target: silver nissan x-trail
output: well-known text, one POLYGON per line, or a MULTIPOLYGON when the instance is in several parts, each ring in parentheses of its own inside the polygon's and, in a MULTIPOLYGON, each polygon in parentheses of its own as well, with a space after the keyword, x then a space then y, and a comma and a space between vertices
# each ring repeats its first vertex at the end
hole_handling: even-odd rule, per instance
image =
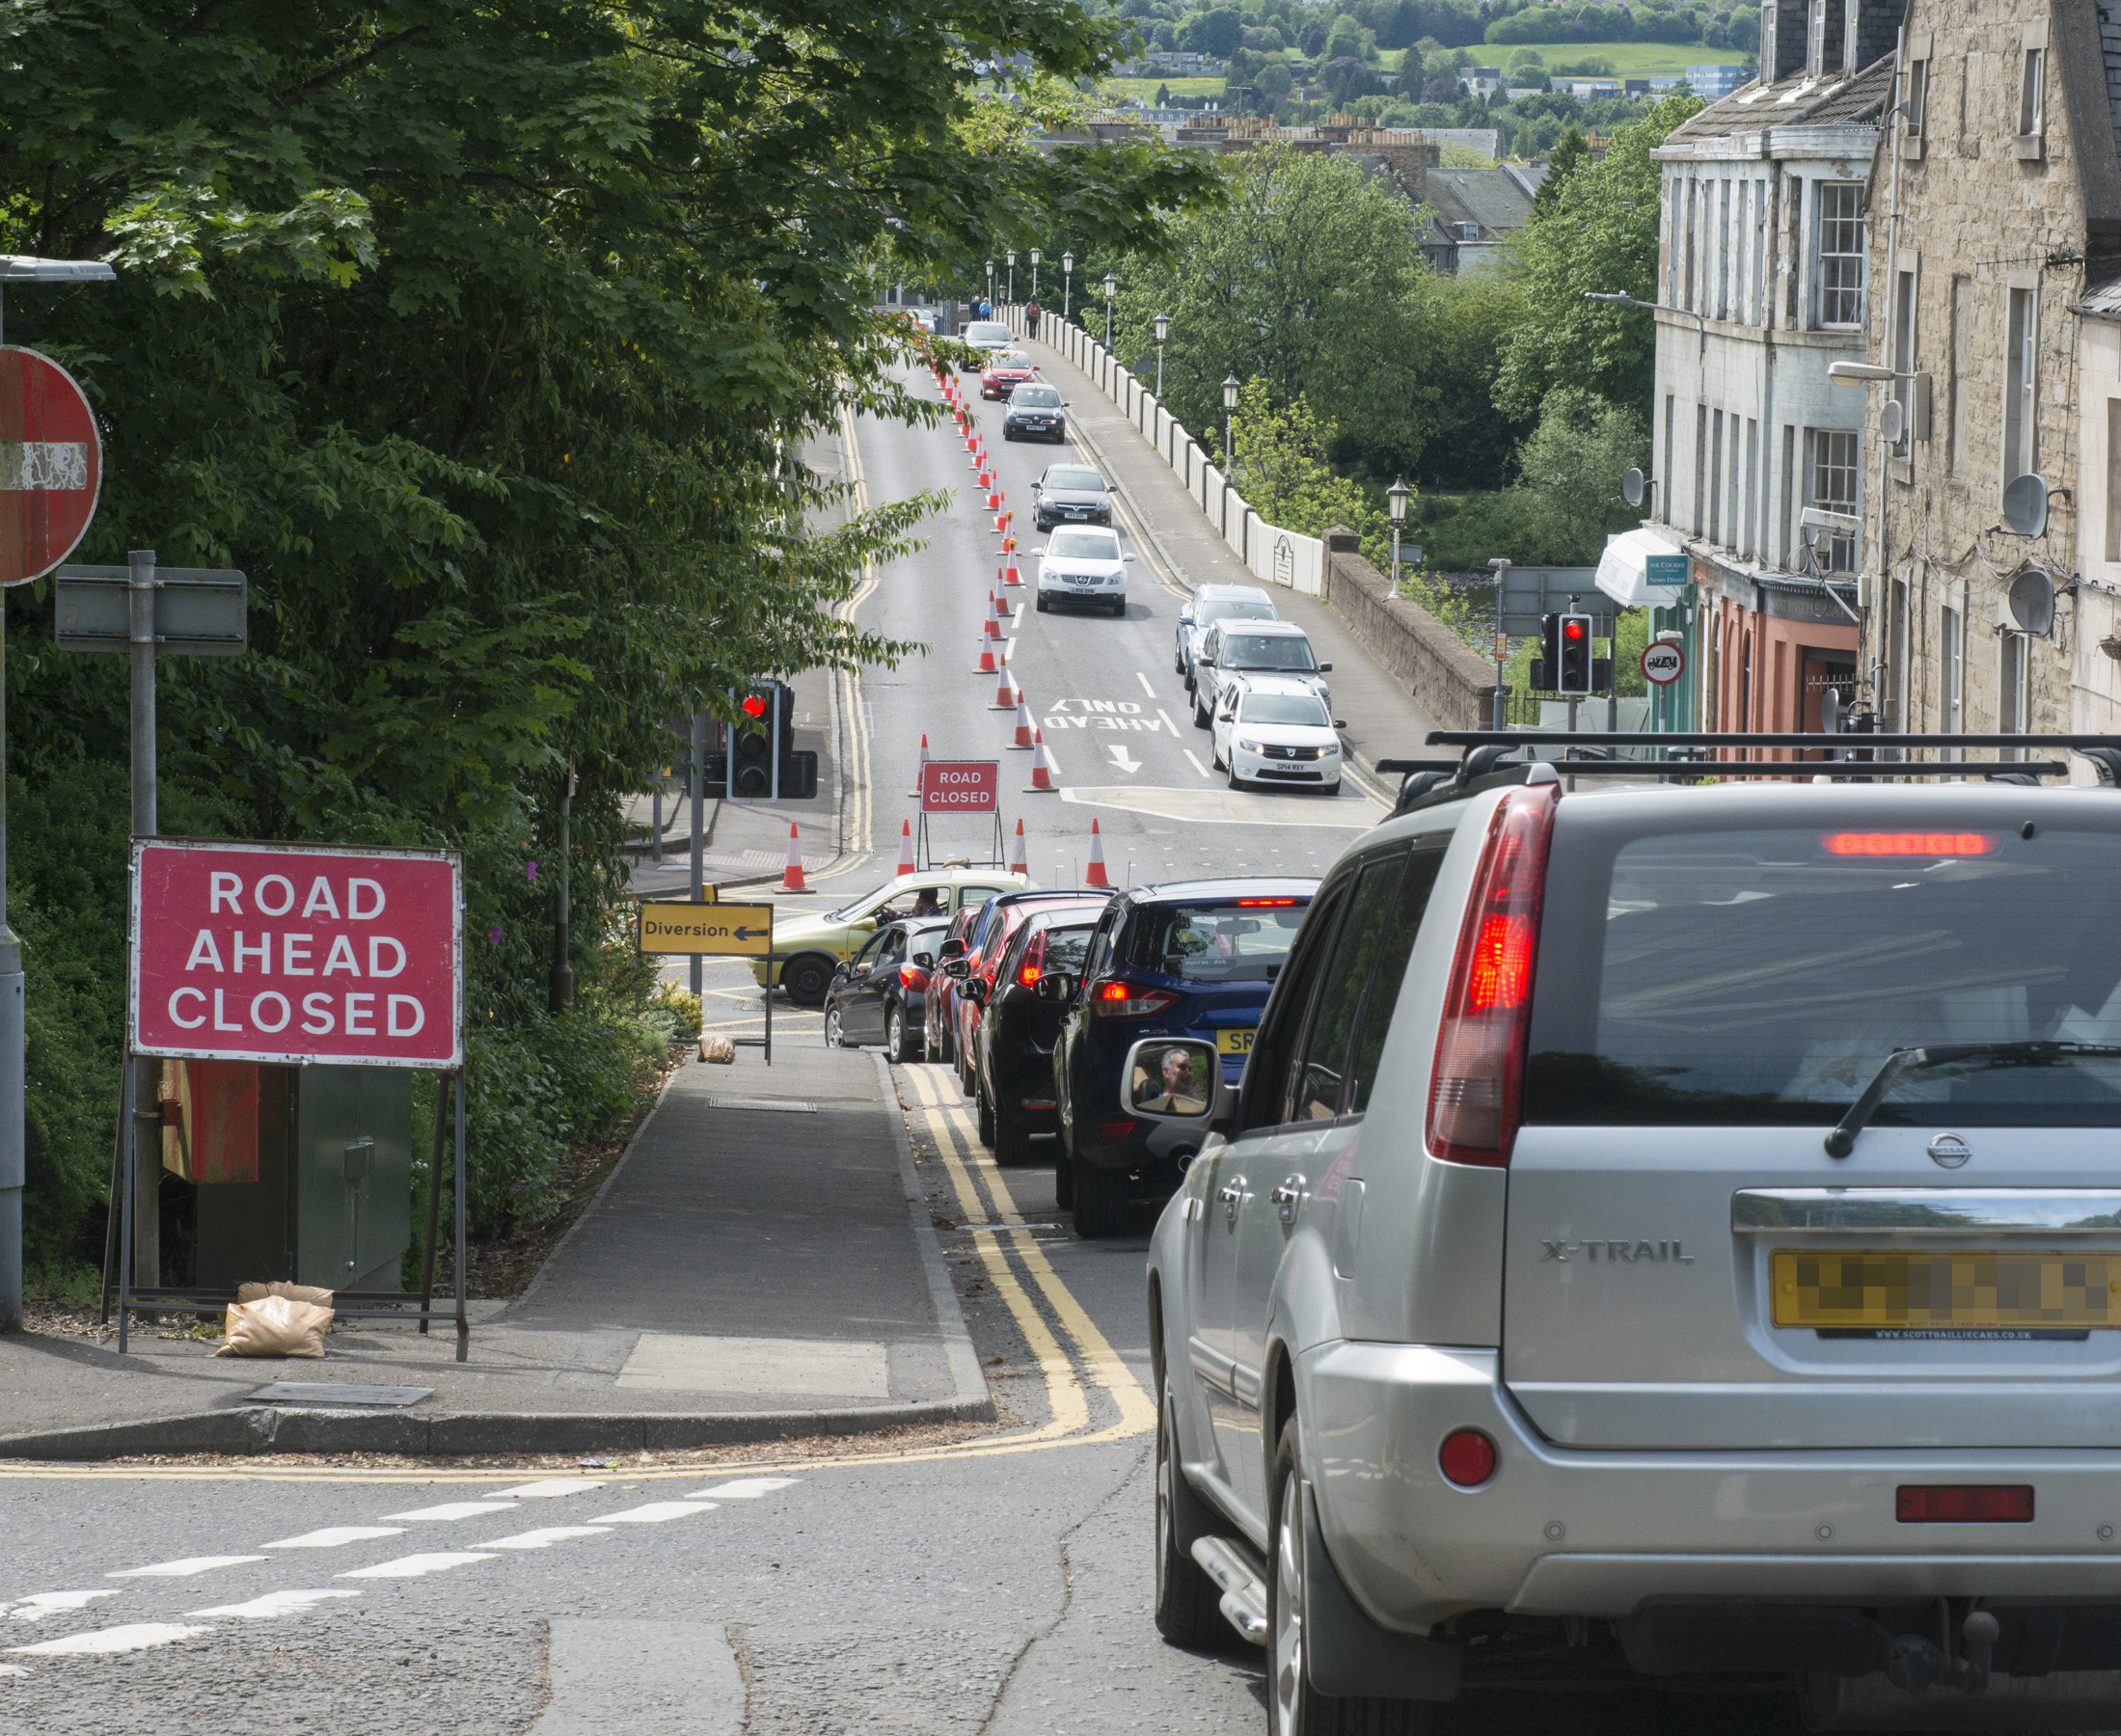
POLYGON ((1156 1621, 1175 1641, 1203 1642, 1226 1620, 1267 1649, 1274 1732, 1420 1730, 1437 1702, 1479 1691, 1657 1683, 1775 1695, 1809 1728, 2115 1727, 2121 1712, 2121 791, 1993 782, 1603 786, 1566 793, 1545 764, 1445 784, 1351 846, 1323 883, 1267 1005, 1240 1090, 1218 1092, 1212 1059, 1173 1039, 1140 1044, 1122 1088, 1139 1114, 1210 1119, 1213 1128, 1156 1230, 1147 1277, 1159 1406, 1156 1621))

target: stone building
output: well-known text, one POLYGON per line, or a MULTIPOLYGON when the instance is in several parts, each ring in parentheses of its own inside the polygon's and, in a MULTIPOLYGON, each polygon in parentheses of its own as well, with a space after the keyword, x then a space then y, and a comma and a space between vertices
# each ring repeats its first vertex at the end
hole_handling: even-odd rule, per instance
POLYGON ((1856 687, 1860 635, 1857 573, 1863 559, 1862 397, 1829 383, 1829 366, 1863 356, 1867 282, 1863 201, 1882 115, 1890 99, 1896 0, 1765 0, 1760 78, 1676 127, 1654 154, 1662 166, 1660 280, 1657 300, 1652 518, 1689 556, 1690 585, 1653 619, 1653 630, 1683 644, 1690 667, 1678 725, 1761 732, 1818 728, 1824 692, 1856 687))
POLYGON ((2091 0, 1909 0, 1895 115, 1869 175, 1870 269, 1880 287, 1867 315, 1871 361, 1895 378, 1866 388, 1865 440, 1875 509, 1865 568, 1871 696, 1883 723, 1920 732, 2111 729, 2117 725, 2117 600, 2121 600, 2121 512, 2108 456, 2121 442, 2121 158, 2116 145, 2121 32, 2091 0))

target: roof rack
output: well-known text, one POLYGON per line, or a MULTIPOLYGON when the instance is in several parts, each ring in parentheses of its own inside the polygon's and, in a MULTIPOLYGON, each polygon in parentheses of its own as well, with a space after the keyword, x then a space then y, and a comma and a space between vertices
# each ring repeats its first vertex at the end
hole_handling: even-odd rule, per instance
POLYGON ((1431 730, 1425 740, 1428 746, 1550 745, 1693 746, 1823 749, 1917 748, 1938 750, 1969 747, 2067 749, 2106 748, 2121 751, 2121 734, 1921 734, 1679 732, 1560 732, 1539 726, 1510 730, 1431 730))

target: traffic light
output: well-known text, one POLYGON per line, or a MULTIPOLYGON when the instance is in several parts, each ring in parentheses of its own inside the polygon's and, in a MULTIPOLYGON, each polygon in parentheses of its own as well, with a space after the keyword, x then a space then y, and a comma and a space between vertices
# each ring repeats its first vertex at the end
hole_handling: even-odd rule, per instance
POLYGON ((738 717, 730 727, 726 754, 710 757, 709 782, 714 782, 712 760, 721 758, 724 790, 731 800, 813 800, 817 792, 817 753, 813 750, 797 751, 793 746, 794 691, 784 682, 763 680, 738 700, 738 717))
POLYGON ((1588 614, 1569 612, 1551 618, 1557 623, 1557 649, 1552 666, 1555 672, 1555 692, 1566 696, 1590 695, 1593 691, 1592 618, 1588 614))

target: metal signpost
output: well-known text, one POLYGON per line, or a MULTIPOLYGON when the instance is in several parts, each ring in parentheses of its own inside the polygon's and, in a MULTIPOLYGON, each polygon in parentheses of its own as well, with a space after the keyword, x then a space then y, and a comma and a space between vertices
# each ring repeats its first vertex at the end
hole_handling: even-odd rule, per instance
MULTIPOLYGON (((37 352, 0 344, 0 588, 40 579, 73 551, 94 516, 101 479, 100 437, 88 399, 65 369, 37 352)), ((20 1330, 22 1299, 22 1197, 25 1180, 24 980, 19 940, 6 921, 4 606, 0 606, 0 1333, 20 1330)), ((6 284, 113 282, 113 268, 99 261, 57 260, 0 255, 0 338, 4 338, 6 284)))
POLYGON ((993 815, 992 864, 1001 866, 1007 846, 999 807, 999 761, 928 761, 921 766, 918 792, 920 800, 916 861, 930 867, 929 826, 931 816, 983 814, 993 815))
MULTIPOLYGON (((457 1361, 468 1356, 466 1298, 466 1099, 463 1047, 462 859, 457 853, 142 838, 132 847, 125 1096, 131 1108, 154 1099, 150 1070, 167 1060, 422 1070, 453 1075, 457 1361)), ((125 1351, 132 1309, 234 1301, 231 1290, 134 1284, 142 1141, 123 1140, 119 1266, 119 1350, 125 1351)), ((341 1314, 430 1319, 442 1152, 439 1103, 425 1293, 342 1291, 333 1305, 341 1314)))
POLYGON ((773 1000, 772 967, 781 957, 773 950, 774 905, 750 903, 692 903, 644 901, 638 907, 637 944, 642 954, 691 955, 695 975, 706 957, 742 957, 765 961, 768 970, 763 1039, 733 1038, 738 1046, 762 1046, 768 1066, 772 1064, 773 1000))

